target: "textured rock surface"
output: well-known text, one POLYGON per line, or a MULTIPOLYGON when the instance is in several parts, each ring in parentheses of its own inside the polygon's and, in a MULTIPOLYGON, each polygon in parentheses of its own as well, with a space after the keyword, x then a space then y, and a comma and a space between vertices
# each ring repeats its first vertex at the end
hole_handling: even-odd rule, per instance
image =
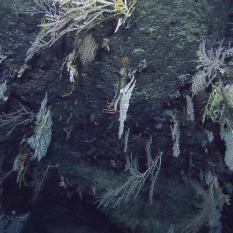
MULTIPOLYGON (((199 171, 206 166, 212 166, 213 161, 219 164, 218 152, 214 145, 208 146, 209 152, 205 154, 207 137, 200 125, 186 120, 185 105, 185 96, 189 91, 189 78, 183 86, 178 76, 188 73, 192 74, 195 70, 196 51, 202 38, 207 38, 212 42, 221 40, 224 36, 230 2, 221 0, 203 1, 179 0, 156 0, 138 1, 135 11, 125 27, 120 29, 118 33, 114 34, 115 19, 96 28, 92 32, 99 45, 96 60, 85 69, 77 59, 78 74, 75 88, 71 95, 67 95, 73 87, 65 70, 61 69, 64 59, 72 49, 73 36, 69 35, 34 57, 29 68, 20 79, 16 78, 18 71, 23 64, 27 51, 39 30, 36 25, 40 23, 40 17, 27 15, 21 10, 28 7, 31 1, 8 0, 0 4, 0 45, 3 53, 7 58, 0 68, 0 74, 10 81, 10 100, 4 110, 10 112, 17 108, 19 102, 36 113, 46 91, 52 111, 53 123, 53 136, 47 157, 40 162, 40 166, 59 164, 59 171, 51 171, 43 191, 37 201, 31 203, 32 192, 29 186, 19 190, 12 176, 2 189, 3 209, 8 213, 14 210, 21 212, 30 211, 31 215, 25 233, 47 232, 51 233, 96 232, 114 232, 166 233, 171 225, 182 225, 184 220, 193 214, 191 198, 195 194, 185 180, 199 175, 199 171), (114 97, 114 86, 119 79, 122 62, 126 57, 129 62, 126 69, 133 70, 146 63, 146 67, 135 75, 137 82, 130 104, 126 126, 130 128, 129 150, 142 162, 142 168, 145 163, 145 145, 151 134, 153 138, 152 151, 154 155, 163 150, 162 167, 156 189, 155 200, 152 207, 147 199, 147 188, 139 198, 117 209, 97 209, 96 200, 105 190, 122 184, 128 175, 124 172, 125 156, 123 152, 123 141, 118 139, 118 114, 107 114, 103 112, 107 102, 114 97), (165 110, 175 111, 180 121, 181 133, 181 156, 175 160, 172 156, 171 121, 165 110), (59 187, 59 177, 62 173, 67 183, 66 191, 59 187), (104 38, 109 40, 110 51, 102 50, 101 45, 104 38), (41 215, 48 216, 41 219, 41 215), (210 153, 213 157, 209 160, 210 153)), ((1 136, 1 156, 3 172, 9 170, 19 149, 19 144, 24 135, 29 136, 33 130, 29 127, 22 127, 9 137, 1 136)))

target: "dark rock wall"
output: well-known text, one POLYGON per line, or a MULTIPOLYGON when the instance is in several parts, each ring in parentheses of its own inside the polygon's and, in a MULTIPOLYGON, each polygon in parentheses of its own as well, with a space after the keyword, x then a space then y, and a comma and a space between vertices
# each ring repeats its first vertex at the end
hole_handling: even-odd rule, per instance
MULTIPOLYGON (((193 212, 191 202, 193 191, 185 180, 196 177, 209 161, 209 154, 204 154, 205 148, 203 142, 206 138, 197 116, 197 122, 191 123, 186 120, 185 107, 185 95, 190 93, 189 89, 190 77, 183 85, 178 77, 183 74, 195 72, 196 58, 196 51, 202 38, 206 38, 212 43, 223 39, 227 25, 230 1, 216 0, 154 0, 138 1, 133 15, 117 33, 113 33, 116 21, 106 22, 92 31, 94 37, 99 44, 96 60, 84 68, 78 58, 77 62, 79 73, 75 87, 70 84, 68 74, 61 68, 65 58, 72 49, 74 35, 68 35, 49 48, 34 56, 22 78, 17 78, 17 73, 24 62, 26 53, 39 30, 37 26, 40 22, 40 16, 32 16, 23 12, 32 2, 26 1, 8 0, 0 3, 0 44, 3 54, 8 57, 0 67, 1 71, 10 82, 10 99, 3 110, 10 112, 17 108, 19 102, 36 113, 46 92, 52 110, 53 126, 52 141, 46 158, 41 161, 39 167, 50 165, 59 164, 58 171, 51 172, 41 195, 36 202, 31 202, 32 192, 29 186, 18 189, 14 181, 15 177, 11 177, 2 188, 3 212, 11 213, 14 209, 19 212, 30 211, 31 215, 24 233, 55 232, 67 233, 80 232, 124 232, 153 233, 168 232, 169 225, 182 225, 182 220, 193 212), (147 200, 147 190, 135 201, 117 209, 105 210, 95 208, 97 196, 93 195, 93 189, 98 194, 109 188, 122 184, 126 176, 124 172, 125 156, 123 152, 123 141, 118 139, 118 114, 108 114, 103 111, 107 103, 114 97, 114 86, 119 78, 124 59, 127 59, 127 71, 136 69, 143 64, 147 64, 134 75, 137 81, 130 105, 125 128, 130 128, 129 150, 145 164, 145 154, 144 149, 146 141, 153 135, 152 154, 163 151, 162 168, 158 181, 154 204, 150 206, 147 200), (170 130, 171 120, 166 114, 166 110, 171 110, 177 113, 181 128, 180 157, 176 159, 172 157, 172 143, 170 130), (60 174, 65 177, 68 186, 66 191, 58 187, 60 174), (110 51, 100 48, 104 38, 108 38, 110 51), (190 159, 195 164, 190 169, 190 159), (12 190, 14 194, 8 195, 12 190)), ((6 172, 10 168, 19 148, 19 144, 24 135, 29 136, 32 131, 31 127, 22 127, 9 137, 1 134, 1 149, 2 171, 6 172)), ((217 164, 217 147, 212 144, 213 157, 217 164)), ((197 110, 201 108, 197 99, 197 110)))

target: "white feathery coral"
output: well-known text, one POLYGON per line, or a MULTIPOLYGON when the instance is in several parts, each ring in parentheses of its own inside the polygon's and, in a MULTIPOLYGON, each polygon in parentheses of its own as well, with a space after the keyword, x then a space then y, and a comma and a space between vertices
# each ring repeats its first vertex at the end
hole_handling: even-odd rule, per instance
POLYGON ((33 160, 37 159, 39 161, 44 157, 46 156, 47 150, 50 144, 52 133, 51 127, 52 125, 52 121, 51 112, 49 108, 47 106, 47 93, 41 104, 41 107, 37 115, 36 127, 34 133, 27 141, 30 146, 34 151, 33 160))
POLYGON ((119 122, 120 122, 118 135, 120 140, 124 130, 124 123, 127 117, 127 113, 129 106, 129 101, 132 95, 133 90, 136 84, 136 79, 135 81, 134 77, 133 75, 130 81, 125 87, 120 90, 120 111, 119 122))

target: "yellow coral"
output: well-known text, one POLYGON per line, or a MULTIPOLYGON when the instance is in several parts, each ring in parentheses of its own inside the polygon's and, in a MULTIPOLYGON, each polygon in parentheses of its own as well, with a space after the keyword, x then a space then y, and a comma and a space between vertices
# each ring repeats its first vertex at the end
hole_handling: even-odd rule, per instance
POLYGON ((222 96, 223 83, 220 81, 213 86, 213 89, 209 97, 203 116, 202 122, 204 123, 206 119, 206 118, 210 118, 214 122, 218 121, 222 111, 223 105, 223 94, 222 96))
POLYGON ((130 61, 129 57, 125 56, 121 58, 121 65, 125 66, 129 65, 130 61))
POLYGON ((115 0, 114 9, 115 12, 121 12, 123 7, 123 3, 122 0, 115 0))

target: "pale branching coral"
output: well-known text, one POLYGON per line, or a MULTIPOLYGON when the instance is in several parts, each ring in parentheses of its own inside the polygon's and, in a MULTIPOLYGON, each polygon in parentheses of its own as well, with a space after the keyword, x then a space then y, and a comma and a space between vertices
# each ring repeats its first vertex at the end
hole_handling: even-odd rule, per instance
POLYGON ((6 58, 7 57, 1 54, 0 55, 0 65, 6 58))
POLYGON ((222 91, 223 87, 223 83, 220 81, 221 82, 217 82, 214 86, 213 84, 213 89, 211 93, 210 94, 207 104, 206 104, 202 122, 204 123, 206 119, 210 119, 214 122, 220 122, 224 107, 223 96, 222 91))
POLYGON ((40 161, 46 154, 51 140, 52 132, 51 128, 52 124, 52 120, 51 113, 50 109, 47 106, 47 93, 45 97, 41 103, 41 107, 36 117, 37 119, 36 123, 36 127, 34 133, 27 141, 30 146, 34 151, 33 159, 40 161))
POLYGON ((206 78, 206 74, 203 70, 199 70, 192 78, 192 88, 191 86, 192 91, 192 95, 195 95, 199 93, 200 92, 204 91, 207 86, 206 78))
POLYGON ((181 152, 180 151, 180 124, 176 114, 175 113, 171 111, 167 111, 167 114, 171 117, 173 125, 169 128, 171 128, 171 133, 173 145, 172 148, 173 153, 173 157, 177 157, 179 156, 181 152))
POLYGON ((7 101, 8 98, 6 94, 7 90, 7 83, 5 80, 4 82, 0 84, 0 102, 4 102, 7 101))
POLYGON ((149 179, 150 181, 149 195, 149 199, 152 204, 153 200, 154 192, 155 185, 157 181, 160 170, 161 164, 162 153, 159 153, 153 160, 151 153, 152 136, 146 146, 147 165, 147 169, 143 172, 139 170, 139 168, 137 160, 133 158, 132 154, 126 157, 126 169, 130 174, 127 179, 125 183, 118 187, 117 188, 108 190, 99 200, 99 205, 105 207, 113 207, 111 208, 117 207, 121 204, 129 201, 132 199, 136 199, 139 194, 144 186, 146 181, 149 179))
POLYGON ((132 95, 133 90, 136 84, 136 79, 135 81, 134 77, 133 75, 129 83, 123 88, 120 91, 119 99, 120 103, 120 109, 119 122, 120 122, 118 135, 120 139, 122 135, 124 130, 124 123, 127 117, 128 107, 129 109, 129 101, 132 95))
POLYGON ((204 69, 202 70, 206 73, 206 77, 210 79, 206 81, 211 81, 212 79, 216 77, 218 71, 221 71, 225 60, 227 48, 223 47, 223 41, 221 41, 216 49, 213 48, 209 50, 206 49, 206 44, 205 40, 203 40, 199 47, 199 49, 197 52, 198 60, 198 64, 197 69, 204 69))
POLYGON ((233 130, 231 129, 225 129, 221 134, 223 141, 224 139, 226 149, 225 153, 225 157, 224 159, 225 163, 229 169, 229 170, 233 172, 233 130))
POLYGON ((191 121, 194 121, 195 120, 194 111, 194 105, 192 99, 189 95, 186 95, 186 109, 187 119, 191 121))
POLYGON ((0 64, 6 59, 6 55, 5 57, 2 53, 1 45, 0 48, 0 64))
POLYGON ((134 8, 134 6, 137 0, 132 1, 128 2, 127 0, 65 0, 35 0, 36 4, 39 7, 34 9, 34 10, 40 13, 44 14, 44 20, 41 24, 41 30, 43 34, 43 38, 47 38, 47 45, 50 45, 66 34, 70 32, 75 31, 77 35, 84 31, 92 28, 106 20, 117 15, 121 16, 118 20, 117 29, 120 25, 124 24, 128 17, 130 17, 134 8))
POLYGON ((223 46, 223 41, 219 42, 219 45, 215 48, 213 48, 209 50, 207 50, 206 46, 206 42, 207 41, 203 40, 199 47, 199 50, 197 51, 198 63, 197 67, 196 67, 198 71, 197 72, 194 76, 192 80, 192 91, 193 95, 195 95, 202 91, 206 88, 212 83, 215 78, 219 77, 219 74, 224 73, 224 66, 226 57, 228 57, 232 55, 232 48, 223 46))
POLYGON ((84 66, 87 66, 87 64, 95 60, 93 59, 95 58, 98 46, 98 45, 95 40, 91 34, 87 34, 83 39, 82 42, 79 47, 78 51, 79 57, 81 61, 84 66))
POLYGON ((31 123, 32 123, 35 117, 34 113, 22 105, 20 105, 20 108, 16 111, 9 113, 1 113, 0 116, 0 129, 3 130, 7 131, 6 135, 9 136, 17 127, 30 124, 31 123))
POLYGON ((58 167, 57 163, 56 165, 48 165, 44 168, 43 168, 40 170, 39 170, 33 174, 34 180, 33 178, 32 185, 34 187, 34 191, 33 200, 37 199, 37 198, 42 190, 45 184, 46 180, 46 179, 51 168, 58 168, 58 167))
POLYGON ((192 185, 196 193, 201 199, 201 203, 198 203, 199 209, 199 210, 195 216, 191 218, 188 218, 187 223, 181 232, 186 233, 196 233, 204 226, 208 226, 209 228, 209 232, 221 232, 221 223, 220 221, 221 213, 224 203, 224 195, 216 177, 214 177, 210 183, 209 183, 208 188, 206 191, 200 184, 192 182, 192 185))

